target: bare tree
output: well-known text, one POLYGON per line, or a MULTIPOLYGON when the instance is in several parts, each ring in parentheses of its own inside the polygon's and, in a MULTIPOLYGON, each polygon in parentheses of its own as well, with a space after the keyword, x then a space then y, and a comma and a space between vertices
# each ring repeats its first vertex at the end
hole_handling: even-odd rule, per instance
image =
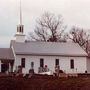
POLYGON ((61 41, 62 37, 64 33, 64 31, 66 28, 67 27, 63 25, 63 19, 61 15, 57 16, 55 16, 55 15, 51 13, 46 12, 36 21, 36 25, 33 33, 29 33, 29 38, 33 39, 31 40, 42 41, 47 41, 45 42, 49 41, 53 42, 57 42, 61 41))
POLYGON ((90 36, 88 32, 87 32, 83 29, 77 27, 73 27, 70 32, 68 36, 69 38, 70 39, 74 42, 79 44, 88 54, 89 52, 89 48, 90 44, 89 37, 90 36))

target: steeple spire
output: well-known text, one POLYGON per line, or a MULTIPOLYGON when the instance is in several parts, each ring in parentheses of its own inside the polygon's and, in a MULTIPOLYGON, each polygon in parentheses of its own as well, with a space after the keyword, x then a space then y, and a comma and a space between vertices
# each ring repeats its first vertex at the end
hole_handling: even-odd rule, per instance
POLYGON ((18 26, 17 27, 17 33, 22 34, 23 34, 24 30, 23 32, 24 28, 24 25, 22 25, 22 11, 21 0, 18 2, 20 2, 20 6, 19 10, 20 14, 20 22, 18 26))
POLYGON ((20 25, 22 25, 22 9, 21 0, 20 1, 20 25))

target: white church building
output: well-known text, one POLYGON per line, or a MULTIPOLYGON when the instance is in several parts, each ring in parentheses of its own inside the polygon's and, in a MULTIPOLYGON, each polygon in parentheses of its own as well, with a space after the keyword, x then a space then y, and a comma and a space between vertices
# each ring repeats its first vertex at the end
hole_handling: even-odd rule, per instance
POLYGON ((35 73, 44 72, 43 70, 45 70, 42 68, 48 67, 48 70, 52 72, 55 72, 55 68, 58 66, 60 70, 62 70, 66 73, 85 73, 87 71, 89 74, 90 70, 90 60, 86 57, 88 57, 87 53, 76 43, 70 42, 61 42, 63 43, 57 42, 46 42, 30 41, 26 41, 23 29, 23 25, 19 25, 17 28, 17 32, 15 36, 16 38, 16 40, 11 40, 10 47, 11 48, 0 48, 0 72, 4 73, 5 72, 8 70, 9 72, 13 72, 16 71, 20 66, 22 69, 22 73, 29 73, 29 70, 33 68, 35 73))
POLYGON ((24 73, 29 73, 30 69, 33 69, 35 73, 37 73, 44 72, 47 68, 47 71, 55 72, 56 68, 58 68, 66 73, 85 73, 87 71, 89 74, 90 72, 90 60, 86 57, 88 57, 87 53, 76 43, 70 42, 61 42, 63 43, 57 42, 47 42, 29 41, 25 40, 25 36, 23 27, 25 27, 22 24, 22 17, 21 6, 20 8, 20 25, 17 26, 17 31, 15 35, 16 40, 11 40, 9 48, 0 48, 0 72, 5 73, 6 71, 13 72, 19 70, 17 69, 22 69, 21 72, 24 73))

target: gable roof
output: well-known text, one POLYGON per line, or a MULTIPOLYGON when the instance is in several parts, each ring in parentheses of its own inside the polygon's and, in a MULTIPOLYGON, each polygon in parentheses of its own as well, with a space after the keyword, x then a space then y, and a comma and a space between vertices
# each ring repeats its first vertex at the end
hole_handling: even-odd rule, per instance
POLYGON ((16 54, 23 55, 51 55, 66 56, 87 56, 87 53, 76 43, 69 42, 65 43, 53 42, 41 42, 33 41, 21 43, 22 42, 17 42, 13 41, 12 44, 13 47, 16 54))
POLYGON ((11 48, 0 48, 0 59, 3 60, 14 60, 14 56, 11 48))

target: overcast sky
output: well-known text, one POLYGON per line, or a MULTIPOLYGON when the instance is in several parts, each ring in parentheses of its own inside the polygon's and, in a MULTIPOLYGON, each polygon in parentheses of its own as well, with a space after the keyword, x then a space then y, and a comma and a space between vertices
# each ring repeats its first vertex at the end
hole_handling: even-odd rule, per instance
MULTIPOLYGON (((25 34, 28 34, 28 32, 33 31, 35 23, 35 20, 46 11, 50 11, 51 13, 60 14, 63 16, 65 25, 69 25, 67 26, 70 27, 74 25, 77 26, 82 27, 80 28, 90 29, 90 0, 22 0, 22 5, 23 19, 23 23, 25 28, 24 31, 25 29, 25 34)), ((19 0, 0 0, 0 47, 9 47, 9 42, 14 36, 16 32, 16 25, 18 24, 19 20, 19 0)))

